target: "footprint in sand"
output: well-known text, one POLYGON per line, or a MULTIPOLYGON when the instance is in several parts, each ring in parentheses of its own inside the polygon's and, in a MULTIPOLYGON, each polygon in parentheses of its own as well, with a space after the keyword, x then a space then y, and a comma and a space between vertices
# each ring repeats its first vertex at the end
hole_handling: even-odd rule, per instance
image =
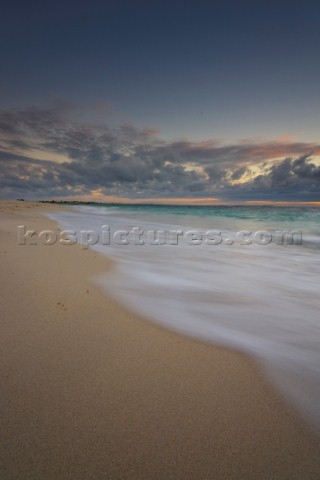
POLYGON ((65 306, 66 305, 60 302, 57 302, 57 305, 62 309, 65 311, 67 310, 67 307, 65 306))

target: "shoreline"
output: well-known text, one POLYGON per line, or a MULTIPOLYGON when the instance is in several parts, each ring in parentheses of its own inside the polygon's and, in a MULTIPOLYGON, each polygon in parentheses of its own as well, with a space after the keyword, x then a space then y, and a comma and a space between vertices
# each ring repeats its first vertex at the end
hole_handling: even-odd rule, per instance
POLYGON ((1 222, 0 226, 1 290, 3 296, 1 346, 3 358, 2 379, 5 393, 0 400, 4 419, 2 457, 3 477, 23 479, 141 479, 178 478, 253 479, 318 479, 320 472, 320 441, 292 409, 285 404, 267 382, 253 360, 244 354, 184 337, 138 317, 125 309, 89 281, 90 276, 105 272, 112 262, 91 250, 81 249, 79 245, 26 246, 16 245, 16 226, 28 220, 30 228, 48 228, 55 223, 37 212, 67 208, 54 205, 12 201, 0 203, 1 222))

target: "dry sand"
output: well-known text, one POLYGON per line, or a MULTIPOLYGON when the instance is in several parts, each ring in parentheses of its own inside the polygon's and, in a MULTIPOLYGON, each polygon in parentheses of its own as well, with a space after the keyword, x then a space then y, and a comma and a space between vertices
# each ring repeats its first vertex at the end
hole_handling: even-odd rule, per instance
POLYGON ((320 440, 309 431, 300 418, 285 405, 266 382, 252 361, 244 355, 184 338, 138 318, 119 306, 90 283, 89 277, 110 267, 110 262, 90 250, 81 250, 77 245, 27 246, 17 245, 17 225, 26 225, 29 229, 58 228, 55 224, 38 213, 58 207, 25 202, 2 202, 0 227, 1 355, 1 480, 127 479, 134 480, 204 479, 229 480, 297 479, 320 480, 320 440))

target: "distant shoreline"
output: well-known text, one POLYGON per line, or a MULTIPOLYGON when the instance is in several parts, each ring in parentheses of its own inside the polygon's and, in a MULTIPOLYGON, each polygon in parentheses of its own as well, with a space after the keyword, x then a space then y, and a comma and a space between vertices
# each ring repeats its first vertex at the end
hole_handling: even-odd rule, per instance
MULTIPOLYGON (((46 204, 71 205, 92 205, 97 206, 101 205, 106 206, 141 206, 164 207, 164 206, 171 207, 188 207, 197 208, 228 207, 232 208, 237 207, 312 207, 320 207, 320 201, 296 202, 297 201, 285 202, 278 201, 274 202, 270 201, 252 201, 229 203, 214 203, 210 204, 202 203, 184 203, 189 199, 184 199, 179 203, 168 203, 171 201, 155 202, 147 201, 139 200, 141 201, 106 202, 71 200, 26 200, 22 198, 15 201, 19 202, 26 202, 46 204)), ((16 200, 9 200, 14 201, 16 200)))

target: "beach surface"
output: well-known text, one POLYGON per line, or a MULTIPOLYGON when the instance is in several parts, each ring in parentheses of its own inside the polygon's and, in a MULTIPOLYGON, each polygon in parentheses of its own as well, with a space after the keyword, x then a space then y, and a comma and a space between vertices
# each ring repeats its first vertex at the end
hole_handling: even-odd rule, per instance
POLYGON ((251 359, 240 353, 209 345, 177 335, 132 314, 102 292, 89 279, 112 268, 112 263, 92 250, 81 249, 79 245, 18 245, 17 226, 22 225, 31 230, 58 229, 57 225, 41 213, 63 207, 38 203, 1 201, 0 206, 0 263, 1 320, 0 325, 1 375, 1 446, 0 478, 8 480, 29 480, 169 479, 261 480, 266 479, 320 479, 320 440, 295 412, 278 396, 251 359))

